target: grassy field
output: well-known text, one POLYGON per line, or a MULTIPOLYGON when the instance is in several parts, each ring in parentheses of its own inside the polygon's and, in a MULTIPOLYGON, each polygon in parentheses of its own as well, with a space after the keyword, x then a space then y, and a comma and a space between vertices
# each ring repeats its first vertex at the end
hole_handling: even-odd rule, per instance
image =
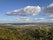
POLYGON ((53 27, 49 26, 42 26, 44 27, 38 26, 36 26, 32 27, 34 26, 30 27, 31 26, 25 27, 20 27, 22 28, 17 27, 13 28, 15 27, 10 28, 12 27, 2 26, 0 26, 0 40, 53 40, 53 27))

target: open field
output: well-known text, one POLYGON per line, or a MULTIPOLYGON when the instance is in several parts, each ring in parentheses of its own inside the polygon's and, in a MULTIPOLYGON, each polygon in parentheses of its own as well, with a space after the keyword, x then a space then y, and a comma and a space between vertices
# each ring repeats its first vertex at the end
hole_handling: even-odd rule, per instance
POLYGON ((0 26, 0 40, 53 40, 53 26, 52 25, 48 25, 46 26, 27 26, 23 27, 22 25, 22 27, 18 26, 17 27, 9 26, 0 26))

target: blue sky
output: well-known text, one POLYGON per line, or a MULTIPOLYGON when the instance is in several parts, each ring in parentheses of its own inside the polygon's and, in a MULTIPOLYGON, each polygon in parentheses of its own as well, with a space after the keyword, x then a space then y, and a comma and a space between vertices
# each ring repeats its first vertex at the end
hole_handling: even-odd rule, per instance
MULTIPOLYGON (((7 12, 12 11, 14 10, 23 8, 29 6, 40 6, 41 8, 45 8, 52 3, 53 3, 53 0, 0 0, 0 23, 8 23, 13 22, 11 23, 16 22, 17 23, 18 22, 19 23, 18 19, 20 19, 20 21, 23 22, 29 22, 27 21, 21 21, 21 20, 25 20, 27 18, 31 19, 30 22, 33 22, 34 20, 33 19, 37 18, 38 20, 39 21, 41 17, 42 18, 46 18, 46 19, 50 17, 48 16, 44 16, 44 12, 42 10, 38 15, 32 16, 25 16, 13 15, 6 15, 7 12), (24 17, 25 17, 25 18, 24 19, 24 17), (21 18, 22 18, 23 19, 21 19, 21 18), (38 19, 38 18, 39 18, 39 19, 38 19)), ((48 21, 49 23, 49 20, 48 21)), ((35 21, 35 22, 36 22, 37 21, 35 21)))

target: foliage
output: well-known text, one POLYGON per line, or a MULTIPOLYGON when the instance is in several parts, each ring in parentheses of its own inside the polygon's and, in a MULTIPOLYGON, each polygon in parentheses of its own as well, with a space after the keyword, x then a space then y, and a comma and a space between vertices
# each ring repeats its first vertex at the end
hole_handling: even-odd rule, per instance
POLYGON ((23 27, 25 28, 12 28, 5 26, 7 27, 3 26, 0 26, 0 40, 53 40, 53 28, 51 27, 46 26, 48 27, 34 27, 30 28, 32 27, 28 28, 23 27))

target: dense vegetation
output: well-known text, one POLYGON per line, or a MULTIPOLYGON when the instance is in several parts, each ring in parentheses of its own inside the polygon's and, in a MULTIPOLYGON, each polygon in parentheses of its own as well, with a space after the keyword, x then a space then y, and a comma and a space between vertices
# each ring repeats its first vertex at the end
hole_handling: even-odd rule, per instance
POLYGON ((24 28, 26 27, 20 28, 11 28, 3 26, 0 26, 0 40, 53 40, 53 28, 49 26, 45 27, 34 27, 24 28))

